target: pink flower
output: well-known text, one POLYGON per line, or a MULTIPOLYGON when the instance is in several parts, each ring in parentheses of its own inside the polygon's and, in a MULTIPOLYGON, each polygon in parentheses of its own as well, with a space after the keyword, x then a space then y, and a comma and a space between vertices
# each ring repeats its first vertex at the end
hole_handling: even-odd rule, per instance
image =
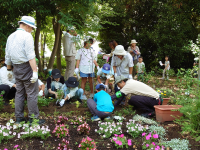
POLYGON ((142 136, 145 136, 146 135, 145 131, 143 134, 142 132, 142 136))
POLYGON ((124 137, 124 134, 122 134, 120 135, 118 136, 122 138, 124 137))
POLYGON ((117 136, 119 135, 115 134, 114 133, 115 137, 119 137, 117 136))
POLYGON ((154 134, 153 136, 154 138, 158 138, 158 134, 154 134))
POLYGON ((149 140, 150 138, 149 134, 147 137, 146 135, 146 140, 149 140))
POLYGON ((5 148, 4 150, 9 150, 5 148))
POLYGON ((149 144, 146 144, 146 147, 149 147, 149 144))
POLYGON ((131 146, 132 144, 130 138, 128 141, 128 145, 131 146))
POLYGON ((20 145, 15 145, 14 148, 16 148, 20 145))
POLYGON ((159 150, 160 148, 157 144, 156 148, 159 150))
POLYGON ((153 142, 152 143, 155 147, 155 142, 153 142))
POLYGON ((123 142, 119 141, 119 145, 122 145, 122 143, 123 142))

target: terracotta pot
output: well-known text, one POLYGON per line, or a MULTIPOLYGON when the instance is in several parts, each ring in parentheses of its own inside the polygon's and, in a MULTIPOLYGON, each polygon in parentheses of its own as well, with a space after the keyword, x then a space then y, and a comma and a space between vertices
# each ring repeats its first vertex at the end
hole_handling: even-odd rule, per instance
POLYGON ((171 121, 175 120, 176 118, 180 118, 183 114, 178 111, 170 111, 176 109, 183 107, 180 105, 155 105, 154 108, 155 108, 156 116, 156 120, 160 122, 171 121))
POLYGON ((163 98, 163 101, 162 105, 167 105, 169 100, 171 99, 169 98, 163 98))

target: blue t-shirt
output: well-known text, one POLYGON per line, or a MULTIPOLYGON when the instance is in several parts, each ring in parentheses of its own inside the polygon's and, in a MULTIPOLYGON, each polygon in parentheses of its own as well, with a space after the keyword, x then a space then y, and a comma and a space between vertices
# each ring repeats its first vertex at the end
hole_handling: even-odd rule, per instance
POLYGON ((97 106, 97 110, 99 111, 108 112, 112 112, 114 109, 114 105, 113 107, 111 96, 107 93, 104 91, 102 90, 100 91, 94 95, 94 101, 96 102, 97 106))

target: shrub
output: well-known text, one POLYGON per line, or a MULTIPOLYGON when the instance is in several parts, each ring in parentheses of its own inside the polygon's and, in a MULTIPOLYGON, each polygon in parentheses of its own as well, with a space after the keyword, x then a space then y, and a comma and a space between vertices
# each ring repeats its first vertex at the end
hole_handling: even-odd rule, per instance
POLYGON ((98 150, 96 148, 96 144, 94 140, 89 137, 85 137, 87 138, 83 138, 81 142, 78 147, 79 147, 80 150, 98 150))
POLYGON ((83 134, 81 133, 88 135, 89 135, 90 128, 88 124, 86 122, 83 124, 78 126, 77 130, 79 134, 83 134))

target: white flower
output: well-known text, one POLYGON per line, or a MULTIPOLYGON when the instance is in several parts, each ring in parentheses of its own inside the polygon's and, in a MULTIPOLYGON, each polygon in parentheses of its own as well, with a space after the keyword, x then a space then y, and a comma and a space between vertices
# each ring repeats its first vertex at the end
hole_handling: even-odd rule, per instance
POLYGON ((20 125, 19 123, 19 127, 22 127, 21 123, 20 125))
POLYGON ((95 129, 95 132, 97 132, 97 129, 95 129))
POLYGON ((13 125, 13 129, 17 129, 17 126, 15 125, 13 125))
POLYGON ((14 123, 13 119, 10 119, 10 123, 14 123))
POLYGON ((9 128, 10 124, 9 121, 7 124, 6 122, 6 126, 8 126, 9 128))
POLYGON ((13 135, 16 135, 16 132, 13 132, 13 135))
POLYGON ((103 135, 104 139, 106 136, 107 135, 103 135))
POLYGON ((9 135, 10 134, 13 132, 9 131, 9 135))

